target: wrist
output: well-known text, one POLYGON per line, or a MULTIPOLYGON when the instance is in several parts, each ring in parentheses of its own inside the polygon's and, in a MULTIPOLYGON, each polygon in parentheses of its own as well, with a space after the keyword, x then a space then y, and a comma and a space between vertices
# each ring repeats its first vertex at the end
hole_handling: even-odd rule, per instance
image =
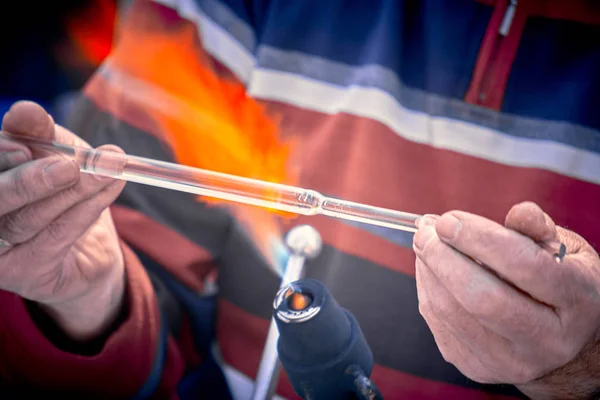
POLYGON ((562 399, 585 400, 595 400, 600 398, 600 360, 598 356, 600 353, 600 330, 595 336, 592 341, 583 348, 577 357, 567 364, 531 382, 516 387, 532 400, 557 400, 562 399))
POLYGON ((559 400, 567 398, 575 400, 597 400, 600 396, 600 386, 589 385, 587 382, 577 387, 573 387, 569 386, 569 382, 566 380, 558 385, 552 384, 541 384, 516 386, 517 388, 531 400, 559 400))

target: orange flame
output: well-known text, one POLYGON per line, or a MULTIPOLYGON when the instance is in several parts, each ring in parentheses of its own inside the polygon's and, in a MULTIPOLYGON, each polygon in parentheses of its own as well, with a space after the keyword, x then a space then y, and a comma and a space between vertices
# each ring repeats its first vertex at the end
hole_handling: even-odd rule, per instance
MULTIPOLYGON (((138 82, 143 89, 137 92, 137 101, 152 117, 161 135, 173 151, 176 161, 185 165, 272 182, 294 184, 296 179, 288 167, 288 161, 292 148, 292 143, 281 139, 277 119, 269 118, 264 107, 247 95, 244 86, 235 81, 222 78, 215 72, 209 59, 202 51, 196 26, 184 20, 165 22, 164 18, 147 11, 129 13, 128 21, 119 29, 117 44, 107 61, 107 71, 124 75, 126 80, 120 89, 131 98, 135 98, 133 81, 138 82)), ((229 204, 230 208, 255 239, 262 253, 275 265, 281 241, 278 220, 264 210, 255 208, 229 204)), ((202 197, 202 201, 223 202, 202 197)), ((291 215, 277 211, 277 215, 291 215)))
POLYGON ((263 107, 247 95, 244 87, 239 83, 221 78, 215 73, 199 48, 196 27, 189 23, 182 23, 165 30, 144 29, 136 24, 129 24, 120 32, 119 43, 109 60, 109 65, 120 72, 133 77, 138 81, 150 83, 156 94, 162 93, 173 101, 163 104, 164 109, 151 113, 160 126, 160 132, 166 139, 179 163, 195 167, 272 182, 292 184, 293 178, 287 166, 292 144, 280 138, 277 121, 268 117, 263 107))

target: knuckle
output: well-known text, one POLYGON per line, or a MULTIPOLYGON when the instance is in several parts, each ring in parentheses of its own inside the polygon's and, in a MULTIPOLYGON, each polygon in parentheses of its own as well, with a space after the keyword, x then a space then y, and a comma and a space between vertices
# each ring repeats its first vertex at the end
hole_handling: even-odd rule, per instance
POLYGON ((31 169, 24 168, 15 169, 10 182, 10 190, 17 202, 21 203, 30 204, 33 200, 33 193, 32 186, 34 186, 36 182, 35 176, 33 176, 31 169))
POLYGON ((27 222, 26 222, 22 212, 14 212, 3 216, 0 220, 0 232, 2 232, 1 236, 8 240, 12 242, 19 243, 23 241, 27 236, 27 222))

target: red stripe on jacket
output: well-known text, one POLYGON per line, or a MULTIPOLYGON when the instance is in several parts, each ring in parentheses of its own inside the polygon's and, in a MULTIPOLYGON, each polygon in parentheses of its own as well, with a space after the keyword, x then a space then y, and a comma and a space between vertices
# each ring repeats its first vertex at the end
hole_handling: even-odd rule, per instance
MULTIPOLYGON (((69 393, 85 392, 91 398, 125 398, 134 395, 142 386, 147 379, 155 358, 160 329, 160 314, 151 284, 140 262, 130 249, 123 245, 127 285, 126 296, 128 314, 124 323, 112 334, 99 354, 92 356, 82 356, 65 352, 58 349, 40 332, 28 313, 22 298, 8 292, 0 291, 0 302, 2 306, 0 313, 0 364, 2 379, 11 386, 69 393)), ((162 395, 175 392, 173 385, 181 378, 182 366, 177 349, 170 343, 166 367, 163 374, 163 386, 165 390, 162 395)))
MULTIPOLYGON (((222 355, 228 364, 255 380, 270 321, 254 316, 225 300, 219 300, 219 316, 217 330, 217 336, 222 355)), ((480 391, 436 381, 430 380, 387 368, 376 364, 371 377, 381 391, 383 396, 387 400, 403 399, 420 400, 437 400, 441 397, 448 399, 475 400, 504 400, 515 399, 512 397, 488 394, 480 391)), ((285 371, 282 372, 277 388, 277 393, 290 399, 299 399, 293 390, 285 371)))
MULTIPOLYGON (((600 245, 600 232, 595 228, 600 222, 597 201, 600 196, 600 185, 575 179, 546 170, 535 168, 515 167, 406 140, 380 122, 347 114, 338 114, 333 117, 317 112, 271 101, 270 106, 275 112, 285 115, 283 131, 304 132, 298 147, 296 163, 302 165, 299 186, 317 190, 338 198, 415 213, 441 213, 455 209, 459 209, 481 215, 501 223, 512 206, 523 201, 535 201, 559 224, 577 232, 593 244, 600 245)), ((357 230, 351 235, 340 237, 339 221, 327 218, 308 217, 302 221, 317 225, 326 243, 333 244, 342 251, 362 257, 396 270, 394 259, 409 261, 397 245, 373 238, 371 233, 357 230)))
POLYGON ((203 248, 174 230, 155 221, 151 218, 133 209, 117 205, 112 205, 111 210, 117 230, 121 238, 135 248, 147 255, 189 288, 193 290, 200 291, 203 287, 205 278, 216 269, 211 255, 203 248))

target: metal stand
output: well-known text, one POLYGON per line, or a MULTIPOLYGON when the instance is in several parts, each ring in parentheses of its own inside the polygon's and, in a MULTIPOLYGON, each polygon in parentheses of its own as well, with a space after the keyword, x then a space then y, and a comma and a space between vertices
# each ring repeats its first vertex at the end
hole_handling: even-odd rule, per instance
MULTIPOLYGON (((288 233, 286 237, 286 244, 289 248, 291 253, 279 288, 281 288, 303 277, 304 266, 306 259, 311 259, 316 257, 320 253, 322 246, 321 238, 318 232, 312 227, 308 225, 302 225, 293 228, 288 233)), ((279 333, 275 322, 272 319, 269 329, 259 368, 253 393, 251 399, 254 400, 269 400, 273 398, 279 377, 280 367, 277 351, 277 345, 279 333)))

